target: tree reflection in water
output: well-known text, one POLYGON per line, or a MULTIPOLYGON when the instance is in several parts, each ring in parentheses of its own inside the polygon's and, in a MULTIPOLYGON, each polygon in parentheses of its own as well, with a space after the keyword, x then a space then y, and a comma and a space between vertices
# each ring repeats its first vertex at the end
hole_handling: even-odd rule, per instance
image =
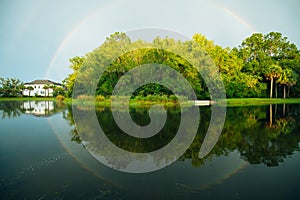
MULTIPOLYGON (((300 105, 286 105, 281 105, 260 106, 244 107, 228 107, 227 112, 226 121, 221 135, 218 142, 210 153, 203 160, 198 157, 199 151, 205 136, 206 131, 209 124, 210 114, 210 107, 200 107, 201 116, 200 123, 197 135, 189 149, 180 157, 179 161, 191 160, 193 167, 200 167, 205 161, 213 156, 226 156, 231 152, 238 151, 243 159, 251 164, 263 164, 267 166, 277 166, 295 151, 299 151, 300 134, 296 132, 300 127, 300 105)), ((168 109, 168 119, 162 131, 152 138, 144 139, 134 138, 123 133, 116 125, 113 119, 110 108, 101 108, 97 113, 98 120, 107 137, 116 145, 131 152, 148 152, 159 148, 167 144, 172 140, 180 122, 180 109, 172 108, 168 109)), ((84 135, 78 135, 75 125, 71 132, 71 140, 81 144, 81 138, 88 138, 88 144, 95 154, 108 157, 108 159, 117 159, 117 155, 110 151, 102 152, 97 150, 97 146, 100 145, 96 135, 91 134, 88 126, 83 128, 86 130, 84 135)), ((131 114, 132 118, 137 124, 146 125, 149 121, 146 108, 131 108, 131 114)), ((69 120, 70 124, 74 125, 71 107, 69 107, 67 113, 65 113, 64 118, 69 120)), ((168 159, 167 156, 156 162, 163 162, 164 159, 168 159)))
POLYGON ((3 102, 5 101, 0 101, 0 107, 1 117, 2 119, 9 118, 7 119, 13 118, 20 117, 21 114, 26 112, 22 108, 22 102, 15 101, 3 102))

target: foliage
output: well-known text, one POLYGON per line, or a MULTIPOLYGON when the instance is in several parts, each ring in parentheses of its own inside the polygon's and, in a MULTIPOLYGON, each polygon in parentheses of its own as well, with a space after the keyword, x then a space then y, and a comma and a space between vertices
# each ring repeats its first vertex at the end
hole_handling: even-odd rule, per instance
POLYGON ((12 78, 0 78, 0 97, 16 97, 21 96, 21 93, 24 88, 25 88, 23 83, 18 79, 12 78))
POLYGON ((29 92, 28 96, 30 97, 31 95, 31 91, 35 90, 34 89, 33 86, 28 86, 24 89, 27 89, 29 92))
POLYGON ((73 71, 73 73, 68 75, 68 77, 63 80, 63 82, 67 89, 66 95, 67 97, 71 97, 72 95, 74 85, 76 77, 78 73, 78 71, 81 67, 85 59, 85 57, 81 57, 77 56, 73 58, 72 58, 69 60, 71 63, 70 67, 73 71))
POLYGON ((105 97, 101 95, 97 95, 95 99, 96 102, 101 102, 105 100, 105 97))
POLYGON ((62 87, 54 87, 53 90, 53 95, 54 97, 61 96, 65 96, 66 94, 66 92, 64 88, 62 87))
MULTIPOLYGON (((243 60, 244 64, 242 69, 245 73, 259 77, 259 81, 268 85, 270 97, 271 99, 273 97, 273 93, 274 87, 273 88, 274 81, 284 87, 285 91, 285 83, 291 81, 294 86, 298 80, 299 82, 299 64, 300 66, 299 58, 300 54, 295 44, 290 43, 287 39, 287 37, 283 37, 281 33, 275 32, 271 32, 265 35, 260 33, 256 33, 249 37, 245 39, 239 47, 238 52, 239 57, 243 60), (292 78, 289 76, 282 77, 282 74, 284 74, 285 70, 289 70, 291 75, 298 71, 298 77, 297 75, 292 78), (287 81, 281 81, 284 77, 287 81)), ((278 88, 276 83, 275 88, 276 98, 277 96, 277 90, 278 88)), ((282 96, 285 97, 285 94, 282 96)))
MULTIPOLYGON (((209 40, 203 34, 195 34, 192 40, 184 42, 170 38, 155 38, 152 42, 148 42, 140 40, 136 41, 131 41, 129 37, 124 33, 116 32, 106 39, 103 45, 81 57, 77 56, 70 59, 71 64, 70 68, 74 71, 63 81, 68 89, 66 96, 71 97, 75 81, 87 83, 87 87, 91 84, 93 80, 97 80, 98 84, 96 90, 96 95, 101 95, 106 97, 111 95, 115 85, 124 74, 133 68, 148 63, 157 63, 172 67, 185 77, 193 87, 198 99, 206 99, 213 95, 208 92, 207 84, 187 59, 199 64, 213 76, 212 65, 217 66, 223 80, 228 98, 255 98, 268 97, 272 98, 275 90, 275 96, 284 97, 289 95, 292 97, 299 97, 300 92, 300 53, 296 46, 288 41, 281 33, 275 32, 271 32, 265 35, 261 33, 255 33, 243 41, 240 46, 231 49, 222 47, 209 40), (100 80, 93 76, 100 70, 103 73, 100 80), (80 80, 76 79, 79 72, 84 72, 80 80), (104 71, 98 67, 103 65, 108 67, 104 71), (110 58, 115 58, 111 63, 110 58), (148 45, 151 48, 143 48, 148 45), (176 53, 179 52, 183 57, 176 53)), ((145 97, 149 95, 165 95, 168 97, 174 93, 161 85, 153 84, 148 84, 137 89, 132 96, 138 96, 145 97)), ((149 76, 160 76, 157 74, 149 74, 149 76)), ((130 84, 130 80, 126 80, 126 84, 130 84)), ((94 92, 90 91, 86 94, 91 94, 94 92)))
POLYGON ((56 100, 60 101, 64 101, 65 99, 65 97, 61 95, 57 95, 56 98, 56 100))

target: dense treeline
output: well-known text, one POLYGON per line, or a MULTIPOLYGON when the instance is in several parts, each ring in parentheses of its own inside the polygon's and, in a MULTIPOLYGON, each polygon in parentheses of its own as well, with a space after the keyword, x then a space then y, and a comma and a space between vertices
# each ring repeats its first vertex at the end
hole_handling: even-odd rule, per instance
MULTIPOLYGON (((195 34, 191 41, 177 41, 171 38, 156 38, 151 43, 139 40, 133 42, 123 33, 116 32, 109 37, 103 44, 92 52, 80 57, 78 56, 70 59, 72 72, 64 81, 68 89, 68 97, 72 95, 74 83, 78 73, 84 74, 81 78, 87 83, 95 73, 99 65, 109 65, 103 73, 98 83, 96 90, 96 95, 110 96, 114 87, 120 78, 128 71, 133 68, 144 64, 151 63, 163 64, 171 67, 180 72, 191 84, 199 99, 205 99, 211 97, 205 82, 201 76, 194 67, 194 63, 198 63, 206 68, 209 76, 213 77, 214 72, 210 69, 213 64, 218 68, 225 86, 227 98, 260 97, 276 97, 280 98, 293 97, 299 97, 300 91, 300 54, 295 44, 290 43, 286 37, 283 37, 281 33, 275 32, 271 32, 265 35, 260 33, 256 33, 244 40, 240 46, 231 49, 229 48, 224 48, 207 39, 204 35, 199 34, 195 34), (114 62, 109 62, 109 58, 115 57, 114 62), (148 44, 152 48, 145 48, 148 44), (187 61, 193 60, 192 64, 187 61), (180 52, 179 56, 176 52, 180 52)), ((155 84, 149 84, 138 89, 134 94, 136 96, 159 95, 171 95, 172 93, 162 86, 155 84)), ((159 76, 159 74, 149 74, 149 76, 159 76)))

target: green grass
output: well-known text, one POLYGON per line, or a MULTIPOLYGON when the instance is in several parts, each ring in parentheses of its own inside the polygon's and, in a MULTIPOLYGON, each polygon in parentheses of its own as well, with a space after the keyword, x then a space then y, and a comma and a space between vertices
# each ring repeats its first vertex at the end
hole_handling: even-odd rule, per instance
MULTIPOLYGON (((158 101, 152 100, 154 101, 146 100, 141 100, 131 99, 129 102, 129 106, 132 107, 142 108, 143 107, 150 107, 151 105, 160 104, 167 107, 175 107, 179 105, 177 101, 158 101)), ((66 99, 64 102, 66 103, 78 105, 87 106, 91 106, 95 105, 97 107, 110 107, 111 105, 111 99, 106 99, 102 101, 97 101, 85 100, 81 101, 76 99, 74 100, 70 99, 66 99)), ((117 106, 118 106, 122 107, 127 106, 125 101, 119 100, 117 106)), ((188 102, 183 104, 185 106, 189 106, 188 102)))
POLYGON ((55 98, 53 97, 2 97, 1 96, 0 101, 30 101, 28 100, 36 101, 51 100, 55 100, 55 98))
MULTIPOLYGON (((300 104, 300 98, 290 98, 286 99, 278 98, 233 98, 231 99, 219 100, 215 103, 219 105, 236 106, 244 106, 278 104, 300 104)), ((174 107, 178 106, 178 102, 168 99, 158 99, 150 100, 146 98, 140 99, 131 99, 129 103, 131 107, 149 107, 155 104, 160 104, 169 107, 174 107)), ((111 98, 106 98, 100 101, 87 100, 88 99, 80 100, 72 100, 71 98, 67 98, 62 102, 69 104, 73 104, 86 106, 90 106, 94 105, 98 107, 107 107, 111 106, 111 98)), ((57 100, 53 97, 17 97, 13 98, 0 98, 0 101, 30 101, 30 100, 34 101, 57 100)), ((119 106, 126 106, 124 102, 120 98, 119 106)), ((184 106, 191 106, 191 104, 187 102, 184 106)))
POLYGON ((219 100, 218 99, 217 104, 231 106, 244 106, 257 105, 261 105, 278 104, 300 104, 300 98, 290 98, 286 99, 278 98, 231 98, 233 99, 219 100))

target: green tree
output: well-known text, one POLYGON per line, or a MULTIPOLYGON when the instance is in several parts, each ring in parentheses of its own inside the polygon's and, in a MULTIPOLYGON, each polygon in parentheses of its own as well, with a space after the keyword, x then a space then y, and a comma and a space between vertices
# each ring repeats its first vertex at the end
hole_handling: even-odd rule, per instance
POLYGON ((31 91, 35 89, 31 86, 26 87, 27 90, 29 90, 29 98, 31 95, 31 91))
MULTIPOLYGON (((299 52, 295 45, 291 43, 287 40, 287 37, 283 37, 281 33, 275 32, 271 32, 265 35, 260 33, 256 33, 249 37, 245 39, 239 47, 239 57, 243 59, 244 63, 242 70, 247 73, 252 75, 256 75, 261 78, 260 81, 264 82, 268 82, 270 90, 269 92, 272 99, 273 95, 273 88, 274 80, 276 80, 284 69, 291 69, 299 52)), ((275 91, 277 95, 277 87, 275 84, 275 91)))
MULTIPOLYGON (((167 38, 155 38, 152 43, 148 43, 141 41, 131 42, 129 38, 123 33, 114 33, 101 46, 90 53, 86 55, 88 61, 83 63, 80 67, 78 71, 73 73, 70 77, 80 72, 80 76, 77 76, 78 89, 85 88, 85 92, 90 90, 90 81, 96 81, 100 77, 95 77, 96 72, 103 69, 103 73, 96 89, 96 95, 111 96, 114 87, 120 78, 128 71, 134 67, 150 63, 162 64, 173 68, 183 75, 191 84, 199 98, 209 98, 208 91, 205 87, 198 72, 186 59, 179 56, 175 51, 187 52, 186 57, 191 58, 196 62, 203 62, 205 65, 204 55, 203 50, 197 48, 198 44, 193 41, 189 41, 185 43, 167 38), (175 53, 165 50, 163 49, 169 49, 174 50, 175 53), (105 70, 98 66, 108 66, 105 70), (140 47, 145 44, 150 48, 140 47), (111 57, 114 60, 111 62, 111 57)), ((172 95, 172 93, 160 85, 156 84, 148 84, 138 89, 134 95, 140 95, 144 96, 151 95, 172 95)), ((149 74, 149 76, 161 76, 157 73, 155 74, 149 74)), ((167 80, 170 81, 174 81, 175 85, 180 85, 180 83, 175 83, 176 80, 167 80)), ((81 91, 75 91, 79 93, 74 96, 81 94, 81 91)), ((131 80, 126 80, 129 85, 131 80)), ((209 67, 205 70, 209 71, 209 67)), ((90 91, 91 94, 94 91, 90 91)))
POLYGON ((49 89, 52 89, 52 96, 54 96, 53 93, 57 86, 56 86, 52 84, 50 86, 49 84, 48 93, 48 97, 50 94, 49 93, 49 89))
POLYGON ((59 95, 66 96, 66 92, 64 88, 62 87, 55 87, 53 91, 53 96, 56 97, 59 95))
MULTIPOLYGON (((299 77, 300 71, 300 56, 299 51, 296 46, 288 41, 281 33, 273 32, 264 35, 261 33, 256 33, 245 39, 239 47, 231 49, 222 47, 209 40, 203 34, 195 34, 192 40, 184 42, 170 38, 155 38, 152 42, 148 42, 140 40, 132 42, 128 36, 124 33, 116 32, 106 39, 104 43, 99 47, 82 57, 75 57, 70 59, 71 64, 70 68, 74 71, 63 82, 67 88, 67 92, 66 96, 71 97, 74 92, 73 91, 75 80, 78 85, 75 97, 83 93, 92 94, 94 89, 90 88, 97 80, 98 84, 96 90, 96 95, 110 96, 114 87, 120 78, 128 71, 134 67, 149 63, 163 64, 171 67, 180 72, 191 84, 199 99, 203 99, 210 98, 211 94, 208 91, 207 84, 200 75, 187 60, 191 60, 201 66, 206 66, 201 68, 206 76, 214 77, 215 72, 213 66, 217 67, 224 82, 219 81, 216 87, 220 87, 221 83, 225 85, 228 98, 236 97, 240 98, 247 97, 273 97, 274 89, 276 98, 277 96, 278 84, 288 89, 287 94, 291 90, 292 96, 299 96, 300 90, 299 77), (283 70, 291 70, 297 74, 289 75, 288 81, 285 80, 283 70), (100 79, 96 76, 99 71, 102 75, 100 79), (98 66, 107 66, 104 72, 104 67, 98 66), (180 57, 183 53, 184 58, 180 57)), ((163 87, 156 84, 148 84, 138 89, 134 95, 139 95, 143 96, 152 95, 171 95, 170 91, 163 87)), ((149 76, 158 76, 158 74, 149 74, 149 76)), ((126 80, 126 84, 130 84, 130 80, 126 80)))
POLYGON ((256 75, 248 74, 242 72, 243 60, 239 57, 238 50, 235 48, 231 50, 230 48, 222 48, 221 46, 217 45, 212 41, 207 39, 204 35, 200 34, 194 34, 193 38, 208 54, 212 59, 214 63, 218 68, 221 74, 226 90, 227 97, 231 98, 234 97, 243 97, 260 96, 260 95, 264 89, 264 85, 260 84, 259 79, 256 75))
POLYGON ((45 95, 45 97, 49 95, 49 84, 44 85, 43 88, 45 93, 44 97, 45 95), (48 95, 47 93, 48 90, 48 95))
POLYGON ((85 57, 81 57, 77 56, 73 58, 72 58, 69 60, 71 64, 69 67, 73 70, 73 73, 69 74, 68 77, 63 80, 63 84, 66 86, 67 90, 66 95, 67 97, 71 97, 73 92, 73 89, 75 81, 76 78, 79 70, 83 64, 85 60, 85 57))
POLYGON ((21 93, 23 87, 24 89, 24 85, 22 81, 18 79, 14 78, 0 78, 0 97, 14 97, 21 96, 21 93))
MULTIPOLYGON (((274 97, 273 96, 273 90, 274 80, 278 79, 280 76, 282 72, 282 68, 280 66, 273 64, 271 66, 266 68, 264 72, 264 74, 267 80, 270 80, 270 98, 274 97)), ((277 91, 276 92, 277 94, 277 91)))
POLYGON ((288 87, 288 91, 291 89, 289 88, 296 84, 297 80, 297 75, 293 70, 289 69, 284 69, 282 73, 281 73, 277 82, 283 86, 283 98, 286 98, 287 94, 286 96, 287 91, 286 93, 286 87, 288 87))

